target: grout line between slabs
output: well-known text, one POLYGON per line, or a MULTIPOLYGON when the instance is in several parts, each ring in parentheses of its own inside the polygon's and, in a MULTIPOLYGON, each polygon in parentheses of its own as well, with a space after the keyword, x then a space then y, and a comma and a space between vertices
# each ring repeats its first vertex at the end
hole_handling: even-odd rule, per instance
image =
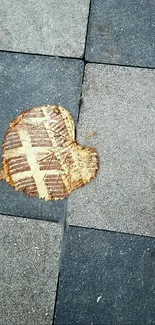
POLYGON ((23 55, 21 54, 25 55, 34 56, 38 56, 52 58, 59 59, 57 58, 63 59, 78 60, 83 61, 83 56, 81 57, 75 57, 65 56, 59 55, 49 54, 35 53, 20 51, 3 50, 2 50, 0 48, 0 53, 6 53, 23 55))
POLYGON ((0 213, 0 217, 6 216, 11 218, 11 217, 15 218, 13 217, 18 218, 27 219, 30 220, 28 219, 32 220, 45 221, 51 221, 56 223, 58 221, 54 220, 51 220, 39 218, 29 216, 25 215, 21 215, 13 214, 0 213))
POLYGON ((31 220, 43 221, 48 222, 57 223, 58 225, 59 221, 53 219, 49 219, 41 218, 33 217, 25 215, 18 215, 12 214, 0 213, 0 217, 6 216, 11 218, 11 217, 15 218, 19 218, 31 220))
POLYGON ((58 269, 58 277, 56 291, 54 307, 52 322, 52 325, 54 325, 56 312, 58 296, 58 292, 60 279, 60 274, 61 266, 63 257, 64 249, 65 251, 66 235, 66 231, 69 226, 68 221, 67 223, 68 211, 68 199, 65 206, 65 210, 63 223, 62 232, 63 230, 62 235, 62 240, 61 244, 59 260, 58 269))
POLYGON ((104 232, 116 233, 122 235, 120 234, 125 235, 136 236, 140 237, 151 238, 155 239, 155 237, 153 236, 146 235, 142 234, 138 234, 126 232, 114 230, 106 229, 102 228, 101 230, 101 228, 89 227, 79 225, 75 225, 69 224, 69 228, 78 228, 82 229, 89 230, 104 232))
POLYGON ((63 230, 61 246, 60 253, 59 261, 58 272, 58 278, 57 282, 56 291, 54 307, 53 315, 52 320, 52 325, 54 325, 56 312, 58 296, 58 292, 60 280, 60 273, 62 261, 65 248, 66 238, 66 230, 69 226, 67 222, 67 213, 64 220, 64 226, 63 230))
MULTIPOLYGON (((78 107, 78 112, 77 125, 78 126, 80 115, 80 110, 83 100, 83 96, 82 95, 83 91, 83 87, 85 72, 85 68, 86 64, 84 61, 83 73, 82 78, 81 89, 79 102, 78 107)), ((75 138, 77 134, 77 127, 75 129, 75 138)))
POLYGON ((58 277, 57 285, 55 299, 54 308, 52 320, 52 324, 50 325, 54 325, 55 321, 56 310, 57 304, 58 295, 58 291, 60 279, 60 274, 59 272, 58 277))
POLYGON ((86 64, 85 56, 86 52, 87 41, 88 35, 89 23, 91 11, 91 6, 92 8, 91 3, 92 0, 90 0, 89 5, 88 15, 87 20, 86 32, 85 39, 85 43, 84 50, 83 59, 86 64))
POLYGON ((91 10, 91 1, 93 0, 90 0, 89 5, 88 15, 87 20, 86 32, 85 39, 85 43, 83 57, 84 66, 83 71, 82 81, 81 90, 80 98, 79 103, 78 115, 78 119, 77 123, 78 125, 80 114, 80 110, 82 103, 82 95, 83 87, 84 79, 85 71, 85 67, 87 63, 87 61, 85 59, 86 48, 87 42, 88 32, 89 26, 89 22, 91 10))
MULTIPOLYGON (((71 57, 69 56, 53 55, 48 54, 34 53, 12 51, 2 50, 0 48, 0 53, 6 53, 24 55, 38 56, 52 58, 59 59, 76 60, 84 62, 84 66, 87 64, 106 65, 104 66, 110 65, 108 66, 113 66, 131 68, 148 69, 153 70, 151 69, 155 69, 155 66, 149 67, 151 66, 132 65, 124 64, 112 63, 104 62, 90 61, 85 59, 85 55, 86 45, 85 43, 84 55, 81 57, 71 57)), ((86 36, 87 38, 87 35, 86 36)))
MULTIPOLYGON (((58 296, 58 291, 59 287, 60 277, 61 264, 65 247, 66 230, 69 226, 68 221, 68 200, 67 200, 65 208, 64 218, 63 227, 63 231, 61 248, 60 252, 59 263, 59 268, 57 285, 56 292, 54 308, 53 316, 52 325, 54 325, 55 321, 56 312, 58 296)), ((78 112, 77 127, 78 125, 80 114, 80 110, 82 103, 82 96, 83 86, 85 71, 85 67, 86 63, 85 59, 86 45, 88 33, 88 28, 90 15, 91 7, 91 0, 90 0, 89 4, 89 8, 87 20, 87 24, 86 31, 85 40, 84 53, 82 59, 83 63, 84 62, 82 79, 81 86, 81 90, 79 102, 78 107, 78 112)), ((76 136, 76 128, 75 130, 75 138, 76 136)))
MULTIPOLYGON (((65 245, 66 231, 69 226, 68 221, 68 199, 67 199, 65 204, 64 213, 64 219, 61 221, 57 223, 61 226, 62 226, 62 239, 60 251, 59 263, 58 272, 58 277, 56 291, 54 307, 52 322, 52 325, 54 325, 56 312, 57 305, 58 293, 60 279, 60 275, 61 265, 62 260, 65 247, 65 245)), ((82 90, 84 77, 85 69, 85 64, 84 62, 83 71, 83 72, 81 84, 81 90, 79 102, 78 107, 78 113, 77 124, 78 126, 80 111, 80 109, 82 101, 82 90)), ((75 138, 76 136, 76 127, 75 129, 75 138)))
POLYGON ((123 64, 114 63, 102 62, 88 61, 84 60, 85 64, 94 64, 99 65, 112 66, 123 67, 128 68, 132 68, 147 69, 151 69, 149 70, 155 69, 155 65, 154 67, 142 66, 135 65, 123 64))

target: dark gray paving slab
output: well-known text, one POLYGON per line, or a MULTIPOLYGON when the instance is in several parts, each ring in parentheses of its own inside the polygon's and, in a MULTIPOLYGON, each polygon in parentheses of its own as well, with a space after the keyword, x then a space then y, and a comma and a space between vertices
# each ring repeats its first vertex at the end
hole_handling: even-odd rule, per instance
POLYGON ((81 136, 89 134, 93 131, 97 132, 96 136, 92 136, 88 142, 89 145, 97 149, 99 156, 99 172, 96 180, 92 180, 89 184, 73 192, 69 199, 69 223, 73 225, 79 225, 88 227, 106 229, 146 235, 155 236, 155 108, 155 93, 154 89, 155 81, 155 70, 101 65, 97 64, 87 64, 86 69, 83 91, 83 104, 80 111, 80 119, 78 129, 78 138, 81 139, 81 136))
POLYGON ((54 307, 58 274, 61 236, 61 229, 58 224, 45 221, 33 220, 4 216, 0 216, 0 289, 0 324, 3 325, 36 325, 40 324, 43 325, 52 324, 53 311, 54 307))
POLYGON ((154 0, 147 1, 147 0, 128 1, 118 0, 119 1, 111 0, 91 0, 91 10, 89 22, 89 26, 86 51, 86 60, 94 62, 105 63, 111 63, 125 65, 148 67, 155 67, 155 4, 154 0))
POLYGON ((132 325, 155 324, 155 311, 154 307, 155 303, 155 238, 146 237, 82 228, 74 227, 70 227, 67 234, 66 243, 61 268, 55 319, 54 325, 71 325, 75 324, 84 325, 132 325))
MULTIPOLYGON (((1 51, 0 56, 0 144, 2 142, 9 123, 24 110, 36 106, 49 103, 60 104, 70 110, 76 122, 78 115, 78 108, 80 96, 83 70, 83 62, 76 60, 71 60, 56 58, 23 54, 3 53, 1 51)), ((28 198, 22 193, 18 193, 5 182, 0 182, 0 213, 21 216, 33 217, 50 220, 57 220, 63 217, 65 208, 65 201, 47 202, 34 198, 28 198)))
POLYGON ((26 1, 22 0, 20 2, 16 1, 2 0, 1 4, 0 19, 0 49, 5 50, 19 52, 65 56, 74 57, 80 57, 84 54, 85 40, 89 7, 89 0, 77 0, 71 0, 58 1, 52 0, 38 0, 37 2, 29 0, 26 1))

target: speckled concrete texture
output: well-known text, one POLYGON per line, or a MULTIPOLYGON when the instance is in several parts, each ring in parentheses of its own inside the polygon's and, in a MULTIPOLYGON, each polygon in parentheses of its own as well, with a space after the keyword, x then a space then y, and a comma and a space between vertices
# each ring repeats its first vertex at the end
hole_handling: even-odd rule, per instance
POLYGON ((133 325, 154 324, 155 314, 154 306, 155 302, 155 254, 155 238, 151 238, 105 231, 95 230, 76 227, 69 227, 66 237, 66 243, 64 251, 60 275, 55 317, 54 325, 71 325, 75 324, 80 325, 133 325))
MULTIPOLYGON (((0 144, 3 142, 4 136, 10 122, 11 122, 23 111, 29 108, 46 104, 58 104, 63 106, 69 110, 73 116, 76 123, 78 116, 79 101, 81 93, 81 89, 83 70, 84 65, 82 61, 70 59, 64 59, 41 56, 37 55, 19 54, 1 52, 0 55, 0 116, 0 144)), ((28 197, 23 193, 17 192, 9 185, 5 182, 0 181, 0 213, 5 214, 19 216, 25 216, 39 219, 54 220, 59 220, 64 218, 66 210, 66 201, 64 200, 46 202, 34 197, 28 197)), ((0 156, 2 151, 0 146, 0 156)))
POLYGON ((79 0, 78 2, 75 0, 56 1, 52 0, 40 0, 36 2, 31 0, 25 1, 23 0, 19 2, 17 1, 2 0, 0 15, 0 49, 18 52, 22 52, 39 54, 58 55, 60 56, 79 57, 83 56, 84 52, 85 40, 89 7, 89 0, 79 0))
POLYGON ((93 131, 97 132, 96 136, 92 136, 88 142, 93 147, 97 149, 99 156, 99 172, 96 180, 72 193, 69 200, 69 224, 76 225, 99 228, 146 235, 155 236, 155 129, 155 93, 154 89, 155 81, 155 70, 112 66, 108 66, 93 64, 87 64, 83 89, 83 103, 81 108, 79 125, 78 130, 78 137, 89 134, 93 131))
POLYGON ((91 0, 91 7, 88 32, 86 51, 86 61, 104 63, 148 67, 155 67, 155 37, 154 39, 155 31, 155 4, 154 0, 147 1, 147 0, 128 1, 120 0, 117 1, 113 0, 91 0))
POLYGON ((40 324, 43 325, 52 324, 53 311, 54 307, 56 290, 58 275, 58 271, 61 237, 61 229, 58 224, 49 222, 4 216, 0 216, 0 244, 1 248, 0 253, 0 313, 1 325, 36 325, 40 324))

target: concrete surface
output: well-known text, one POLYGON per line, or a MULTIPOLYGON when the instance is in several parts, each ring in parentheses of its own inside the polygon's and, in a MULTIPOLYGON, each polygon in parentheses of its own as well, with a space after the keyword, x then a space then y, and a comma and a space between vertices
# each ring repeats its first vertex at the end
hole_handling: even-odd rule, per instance
POLYGON ((16 1, 2 0, 0 15, 0 156, 2 142, 9 123, 23 111, 31 107, 48 103, 59 104, 69 109, 77 124, 80 103, 81 108, 78 130, 78 139, 81 144, 95 147, 99 154, 99 172, 96 180, 72 193, 68 200, 52 202, 27 197, 22 193, 17 192, 5 182, 0 181, 0 325, 104 325, 144 325, 153 325, 155 318, 155 279, 154 275, 155 265, 155 99, 155 69, 145 69, 155 67, 155 5, 153 0, 122 1, 91 0, 88 31, 86 36, 90 0, 68 1, 40 0, 16 1), (86 60, 92 62, 85 67, 82 101, 80 102, 84 63, 84 54, 86 60), (94 131, 98 133, 87 140, 83 137, 94 131), (136 66, 131 68, 116 66, 117 65, 136 66), (61 58, 57 56, 67 56, 68 58, 61 58), (59 271, 59 288, 57 285, 59 271), (86 39, 86 53, 84 53, 86 39), (107 64, 94 64, 94 62, 107 64))
POLYGON ((10 51, 31 53, 40 54, 54 55, 76 57, 81 57, 84 52, 85 41, 87 22, 89 7, 89 0, 79 0, 78 2, 75 0, 56 1, 52 0, 34 1, 29 0, 25 2, 24 0, 19 2, 17 1, 2 0, 1 4, 0 19, 0 49, 10 51))
MULTIPOLYGON (((51 104, 60 104, 69 110, 73 116, 76 123, 78 116, 79 100, 80 100, 83 69, 84 65, 82 61, 31 55, 23 54, 5 53, 1 52, 0 55, 0 137, 0 143, 2 143, 6 131, 10 122, 15 118, 23 111, 32 107, 50 103, 51 104)), ((29 197, 22 193, 15 192, 13 188, 5 182, 0 181, 0 213, 5 214, 19 216, 25 216, 39 219, 54 220, 59 220, 64 217, 66 209, 66 201, 50 201, 46 202, 37 198, 29 197)), ((0 147, 0 156, 2 151, 0 147)))
POLYGON ((155 316, 155 311, 154 307, 155 303, 155 260, 154 256, 155 248, 155 238, 123 234, 111 232, 74 227, 70 227, 67 233, 66 240, 66 244, 63 256, 59 284, 58 295, 54 325, 71 325, 75 324, 82 325, 133 325, 154 324, 155 316))
POLYGON ((155 70, 101 65, 95 64, 87 64, 83 89, 83 103, 80 113, 80 120, 78 130, 79 137, 89 134, 93 131, 97 132, 97 136, 92 136, 88 142, 91 146, 97 149, 99 156, 99 172, 97 178, 87 185, 73 192, 70 197, 68 212, 70 224, 87 227, 92 227, 145 235, 150 236, 155 236, 155 124, 155 93, 154 89, 155 81, 155 70))
POLYGON ((86 59, 87 61, 103 63, 111 63, 123 65, 150 67, 155 67, 155 12, 155 2, 152 0, 149 1, 145 0, 130 1, 118 0, 120 1, 112 0, 91 0, 91 8, 87 41, 86 52, 86 59))
POLYGON ((0 325, 46 325, 52 324, 53 310, 54 309, 55 297, 57 283, 61 236, 61 229, 58 224, 45 221, 31 220, 5 216, 0 216, 0 244, 1 248, 0 253, 0 315, 0 325))

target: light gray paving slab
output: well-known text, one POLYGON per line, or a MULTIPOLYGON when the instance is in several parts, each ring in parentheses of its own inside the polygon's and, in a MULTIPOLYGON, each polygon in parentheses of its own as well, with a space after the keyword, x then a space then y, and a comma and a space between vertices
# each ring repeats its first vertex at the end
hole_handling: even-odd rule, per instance
POLYGON ((97 136, 92 136, 88 142, 92 146, 96 148, 99 154, 99 172, 96 180, 92 180, 89 184, 73 192, 69 200, 69 224, 76 225, 99 228, 146 235, 155 236, 155 87, 155 70, 92 64, 87 64, 86 67, 83 91, 83 103, 81 108, 79 125, 78 130, 78 137, 81 141, 81 136, 86 135, 93 131, 97 132, 97 136))
POLYGON ((58 269, 61 237, 61 229, 58 224, 45 221, 32 220, 5 216, 0 216, 0 289, 0 324, 3 325, 43 325, 52 324, 52 319, 55 300, 58 273, 58 269))
POLYGON ((30 0, 26 1, 16 1, 2 0, 1 4, 0 19, 0 49, 5 50, 30 53, 35 53, 53 55, 77 57, 83 56, 84 51, 87 23, 89 8, 89 0, 78 0, 80 1, 73 0, 57 1, 53 0, 33 1, 30 0))

